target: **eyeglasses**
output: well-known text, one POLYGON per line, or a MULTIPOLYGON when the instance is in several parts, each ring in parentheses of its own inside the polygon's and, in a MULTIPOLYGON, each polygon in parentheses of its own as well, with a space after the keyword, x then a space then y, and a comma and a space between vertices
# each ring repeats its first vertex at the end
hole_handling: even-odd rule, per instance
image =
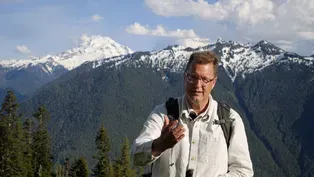
POLYGON ((186 76, 188 81, 191 83, 197 83, 198 81, 199 80, 200 80, 204 83, 206 84, 211 82, 216 78, 211 79, 202 77, 199 77, 193 74, 185 73, 186 76))

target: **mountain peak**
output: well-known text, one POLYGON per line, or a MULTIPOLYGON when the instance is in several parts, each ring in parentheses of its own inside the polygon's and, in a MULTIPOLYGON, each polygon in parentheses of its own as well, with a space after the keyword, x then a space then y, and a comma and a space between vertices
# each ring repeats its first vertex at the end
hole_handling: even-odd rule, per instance
POLYGON ((220 44, 225 43, 224 39, 221 37, 219 37, 216 42, 217 43, 222 43, 220 44))
POLYGON ((265 40, 262 40, 257 43, 258 45, 262 45, 271 44, 271 43, 265 40))
POLYGON ((67 51, 67 52, 62 53, 63 55, 68 53, 69 54, 74 54, 93 53, 101 53, 105 55, 104 58, 121 55, 128 54, 133 52, 130 48, 121 45, 116 42, 109 37, 105 37, 98 35, 89 36, 85 35, 82 35, 81 39, 82 43, 77 47, 67 51))
POLYGON ((3 67, 16 68, 25 68, 31 65, 31 66, 39 64, 44 64, 53 63, 54 66, 61 65, 68 70, 74 69, 85 62, 90 61, 100 60, 100 59, 129 54, 134 52, 126 46, 121 45, 116 42, 109 37, 105 37, 98 35, 90 36, 82 35, 81 39, 82 43, 77 47, 71 49, 56 55, 48 55, 40 57, 33 57, 32 59, 15 61, 17 60, 11 60, 1 61, 0 63, 3 67))
POLYGON ((177 45, 168 45, 167 47, 162 50, 181 50, 186 48, 188 48, 183 46, 177 45))
POLYGON ((98 35, 94 35, 90 36, 90 37, 84 34, 84 35, 81 36, 81 41, 83 42, 79 45, 82 46, 87 46, 102 45, 102 44, 104 45, 113 44, 117 44, 116 42, 109 37, 105 37, 98 35))
POLYGON ((81 38, 82 42, 78 47, 77 47, 62 53, 58 55, 58 62, 70 70, 77 67, 78 66, 85 62, 89 61, 93 61, 105 58, 109 58, 115 56, 126 55, 134 52, 131 49, 116 42, 109 37, 105 37, 98 35, 88 36, 83 34, 81 38))
POLYGON ((269 42, 265 40, 262 40, 260 41, 256 44, 253 46, 260 47, 258 46, 263 47, 271 47, 276 48, 280 50, 282 50, 280 48, 269 42))
POLYGON ((284 50, 265 40, 262 40, 256 44, 252 47, 252 49, 258 52, 263 52, 263 54, 268 55, 278 55, 284 53, 284 50))

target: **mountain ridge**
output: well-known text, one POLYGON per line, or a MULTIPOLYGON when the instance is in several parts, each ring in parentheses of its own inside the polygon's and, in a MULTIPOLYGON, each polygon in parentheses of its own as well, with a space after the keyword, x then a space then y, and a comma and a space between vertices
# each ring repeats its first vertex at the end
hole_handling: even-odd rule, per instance
MULTIPOLYGON (((295 53, 287 52, 264 39, 255 44, 248 43, 244 44, 232 41, 227 42, 220 38, 215 43, 209 44, 206 46, 194 48, 177 45, 170 45, 161 50, 151 51, 146 51, 147 55, 142 57, 141 61, 150 60, 151 64, 164 70, 167 66, 171 68, 173 72, 179 72, 182 68, 177 66, 187 64, 185 63, 180 63, 180 58, 185 58, 193 52, 209 50, 213 50, 221 55, 222 64, 229 74, 233 81, 237 75, 242 75, 248 72, 253 72, 275 63, 281 60, 289 60, 296 62, 303 63, 310 66, 314 65, 314 56, 301 56, 295 53)), ((135 52, 125 46, 119 44, 110 38, 97 35, 89 37, 85 36, 81 37, 83 42, 78 46, 56 55, 48 55, 41 57, 37 57, 26 60, 4 60, 0 61, 0 66, 8 71, 16 69, 24 69, 31 66, 42 65, 42 71, 53 75, 55 67, 61 67, 67 70, 71 70, 81 65, 82 64, 91 62, 95 65, 92 67, 97 67, 104 63, 115 62, 115 66, 125 62, 129 59, 134 58, 135 52)), ((136 51, 142 53, 144 51, 136 51)))
POLYGON ((140 51, 134 52, 130 49, 117 43, 110 38, 99 36, 90 36, 92 37, 82 36, 82 43, 77 47, 66 51, 54 56, 48 55, 27 60, 6 60, 0 61, 0 88, 12 88, 23 94, 27 95, 31 94, 43 85, 59 77, 65 73, 78 67, 84 65, 90 65, 91 69, 98 67, 106 63, 112 67, 118 67, 122 64, 133 65, 137 67, 148 64, 153 68, 175 72, 183 72, 184 66, 187 62, 187 58, 194 52, 213 50, 221 59, 221 64, 224 68, 233 82, 238 77, 244 78, 247 74, 259 71, 269 66, 283 62, 304 64, 310 67, 314 67, 314 56, 309 56, 305 57, 291 52, 287 52, 272 44, 264 40, 254 44, 243 44, 232 41, 225 42, 221 37, 214 43, 209 44, 205 46, 194 48, 175 45, 170 45, 161 50, 151 51, 140 51))
POLYGON ((51 71, 53 67, 60 66, 64 67, 65 69, 70 70, 75 68, 85 62, 95 60, 112 57, 113 56, 123 55, 133 53, 131 49, 125 46, 119 44, 110 38, 108 37, 104 37, 97 35, 89 37, 87 36, 82 36, 82 43, 76 47, 65 51, 56 55, 51 55, 49 54, 45 56, 41 57, 34 57, 30 59, 22 60, 4 60, 0 61, 0 65, 5 68, 16 69, 20 69, 25 68, 29 66, 34 66, 39 64, 46 65, 51 65, 47 73, 52 73, 51 71))
POLYGON ((304 64, 310 67, 314 67, 314 57, 311 56, 305 57, 285 51, 274 45, 264 40, 254 45, 246 44, 242 44, 235 42, 226 42, 221 39, 217 43, 208 45, 203 47, 193 48, 176 45, 168 46, 162 50, 149 52, 136 52, 132 54, 125 55, 108 58, 101 60, 86 62, 86 64, 93 63, 94 68, 106 63, 112 63, 112 66, 117 66, 124 63, 129 64, 133 64, 134 60, 138 55, 142 56, 136 60, 139 65, 144 62, 149 63, 154 68, 170 70, 172 72, 183 72, 183 67, 187 62, 186 58, 187 58, 194 52, 212 50, 221 56, 221 63, 228 73, 233 82, 237 76, 245 77, 245 74, 256 72, 266 67, 283 62, 295 62, 300 64, 304 64))
MULTIPOLYGON (((49 127, 52 137, 54 153, 57 161, 64 159, 69 156, 73 157, 82 154, 91 157, 94 148, 91 137, 95 137, 96 131, 102 123, 108 128, 108 134, 112 136, 113 151, 118 150, 119 137, 128 136, 132 141, 140 129, 143 122, 154 106, 163 102, 169 97, 173 97, 183 94, 182 85, 184 81, 182 75, 190 54, 194 52, 212 50, 220 57, 222 61, 219 67, 219 77, 213 93, 214 98, 219 101, 224 101, 241 114, 248 134, 256 176, 308 176, 314 173, 314 154, 311 148, 313 133, 303 130, 303 126, 308 127, 313 124, 310 106, 313 102, 314 75, 313 58, 300 56, 294 53, 282 51, 266 41, 262 41, 254 45, 237 43, 232 41, 226 42, 222 40, 204 47, 194 48, 187 48, 177 45, 169 46, 162 50, 147 52, 135 52, 130 54, 111 57, 91 62, 86 62, 78 67, 67 72, 40 88, 30 99, 25 101, 21 107, 25 112, 30 111, 42 104, 51 112, 52 118, 49 127)), ((94 159, 87 160, 92 163, 94 159)))
MULTIPOLYGON (((183 94, 182 86, 183 82, 182 73, 171 72, 171 68, 153 68, 150 62, 138 64, 143 55, 149 54, 149 52, 138 52, 129 55, 127 60, 117 65, 115 60, 103 64, 93 69, 93 63, 86 63, 75 69, 70 71, 39 89, 35 95, 21 106, 27 112, 43 104, 53 114, 49 127, 52 137, 54 153, 57 161, 61 161, 67 157, 73 157, 83 154, 90 158, 94 147, 91 137, 95 137, 96 131, 101 124, 105 125, 111 138, 114 156, 120 142, 119 138, 128 136, 131 142, 140 130, 143 122, 155 105, 161 104, 169 97, 174 97, 183 94)), ((314 156, 311 148, 313 144, 310 140, 313 135, 306 131, 302 131, 304 126, 310 127, 312 121, 311 117, 312 113, 309 107, 302 117, 303 105, 312 105, 312 99, 314 85, 312 81, 314 74, 309 66, 292 62, 279 62, 278 65, 272 65, 254 73, 248 73, 245 78, 237 77, 234 83, 221 64, 219 68, 219 77, 213 92, 214 100, 226 102, 241 115, 246 129, 256 176, 308 176, 314 173, 312 169, 314 156), (305 100, 308 96, 310 101, 305 100)), ((93 158, 87 160, 92 164, 93 158)))

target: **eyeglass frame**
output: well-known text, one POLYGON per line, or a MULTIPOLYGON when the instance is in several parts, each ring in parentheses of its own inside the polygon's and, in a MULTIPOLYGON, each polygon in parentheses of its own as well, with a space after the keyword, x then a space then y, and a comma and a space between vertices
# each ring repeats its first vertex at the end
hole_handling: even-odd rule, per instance
POLYGON ((204 78, 195 75, 196 74, 191 74, 192 73, 185 72, 185 76, 186 76, 189 83, 197 83, 198 80, 200 80, 203 82, 201 83, 208 84, 215 80, 216 78, 216 77, 212 79, 206 78, 202 77, 204 78), (196 78, 191 79, 191 76, 193 76, 194 75, 194 77, 196 78), (196 81, 191 81, 194 79, 196 81))

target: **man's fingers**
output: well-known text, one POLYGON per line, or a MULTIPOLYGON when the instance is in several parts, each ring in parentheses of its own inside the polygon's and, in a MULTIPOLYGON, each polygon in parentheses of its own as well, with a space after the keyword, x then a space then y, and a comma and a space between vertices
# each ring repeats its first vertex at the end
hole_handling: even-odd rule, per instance
POLYGON ((177 139, 177 141, 178 141, 182 140, 185 136, 185 134, 180 135, 177 139))
POLYGON ((165 115, 164 117, 164 121, 163 130, 168 124, 169 126, 169 119, 167 115, 165 115))
POLYGON ((174 120, 176 121, 171 121, 169 124, 169 128, 171 129, 175 129, 176 128, 178 124, 178 120, 174 120))
POLYGON ((173 134, 177 134, 178 132, 183 131, 184 133, 184 127, 181 125, 179 125, 172 130, 173 134))
POLYGON ((173 131, 173 135, 177 140, 183 133, 184 135, 185 130, 183 126, 182 127, 178 127, 173 131))

